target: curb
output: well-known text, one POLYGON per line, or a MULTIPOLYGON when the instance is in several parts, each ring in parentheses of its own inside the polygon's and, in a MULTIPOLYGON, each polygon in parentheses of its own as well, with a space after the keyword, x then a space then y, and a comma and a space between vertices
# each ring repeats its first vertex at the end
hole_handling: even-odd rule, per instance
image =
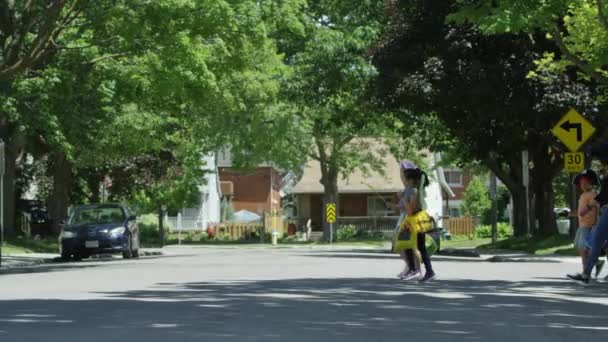
POLYGON ((486 259, 487 262, 496 263, 562 263, 562 261, 558 260, 539 257, 533 258, 529 258, 521 257, 523 258, 513 257, 508 257, 496 255, 486 259))
POLYGON ((438 252, 437 255, 442 256, 460 257, 471 258, 481 258, 481 254, 475 250, 468 249, 464 249, 446 248, 448 249, 443 249, 438 252))
MULTIPOLYGON (((56 264, 68 264, 73 265, 79 262, 64 261, 61 257, 49 258, 19 257, 2 256, 2 266, 0 269, 0 275, 18 272, 19 273, 32 273, 38 270, 37 266, 56 264), (9 265, 5 260, 10 259, 12 260, 9 265)), ((160 256, 165 255, 160 251, 140 251, 140 257, 147 257, 160 256)), ((103 254, 91 256, 91 260, 111 260, 115 258, 109 254, 103 254)), ((116 258, 117 261, 122 259, 116 258)))

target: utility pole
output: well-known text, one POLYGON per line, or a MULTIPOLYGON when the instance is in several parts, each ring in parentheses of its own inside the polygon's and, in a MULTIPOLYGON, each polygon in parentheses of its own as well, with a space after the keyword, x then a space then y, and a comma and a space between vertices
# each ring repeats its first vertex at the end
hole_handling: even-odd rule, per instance
POLYGON ((490 194, 492 205, 491 213, 492 227, 492 244, 496 244, 498 237, 498 225, 497 227, 498 221, 497 194, 497 178, 495 174, 491 171, 490 182, 490 194))
POLYGON ((530 206, 529 185, 530 181, 529 174, 529 154, 528 150, 522 151, 522 176, 523 184, 525 188, 526 204, 526 219, 527 235, 531 237, 531 225, 532 227, 531 219, 530 206))

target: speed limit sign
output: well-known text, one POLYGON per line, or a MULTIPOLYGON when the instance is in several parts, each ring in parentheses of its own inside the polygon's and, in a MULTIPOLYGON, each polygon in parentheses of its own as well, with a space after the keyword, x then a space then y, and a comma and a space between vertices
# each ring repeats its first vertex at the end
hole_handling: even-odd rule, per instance
POLYGON ((566 172, 571 173, 579 173, 583 171, 585 167, 585 156, 583 152, 571 152, 569 153, 565 153, 564 158, 564 168, 566 172))

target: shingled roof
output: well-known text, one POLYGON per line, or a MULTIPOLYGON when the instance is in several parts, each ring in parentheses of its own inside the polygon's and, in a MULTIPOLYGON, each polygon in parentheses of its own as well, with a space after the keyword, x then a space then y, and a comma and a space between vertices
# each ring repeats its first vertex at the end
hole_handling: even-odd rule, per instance
MULTIPOLYGON (((383 174, 369 169, 367 173, 361 170, 357 170, 351 174, 345 179, 341 176, 338 183, 338 188, 340 193, 394 193, 400 191, 403 187, 400 175, 400 167, 396 158, 391 153, 376 153, 377 157, 384 162, 383 170, 383 174)), ((304 169, 303 176, 291 192, 294 194, 320 194, 324 193, 322 184, 320 183, 321 175, 320 163, 315 160, 309 161, 304 169)))

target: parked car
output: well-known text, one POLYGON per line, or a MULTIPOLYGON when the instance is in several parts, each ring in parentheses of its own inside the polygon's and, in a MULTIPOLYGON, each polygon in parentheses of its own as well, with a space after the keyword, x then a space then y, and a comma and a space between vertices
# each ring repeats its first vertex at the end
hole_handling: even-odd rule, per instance
POLYGON ((140 239, 140 232, 135 216, 131 214, 126 206, 119 204, 97 204, 93 205, 85 205, 75 208, 67 222, 64 221, 60 236, 61 255, 63 259, 80 259, 89 257, 94 254, 119 253, 126 259, 139 257, 140 239))

